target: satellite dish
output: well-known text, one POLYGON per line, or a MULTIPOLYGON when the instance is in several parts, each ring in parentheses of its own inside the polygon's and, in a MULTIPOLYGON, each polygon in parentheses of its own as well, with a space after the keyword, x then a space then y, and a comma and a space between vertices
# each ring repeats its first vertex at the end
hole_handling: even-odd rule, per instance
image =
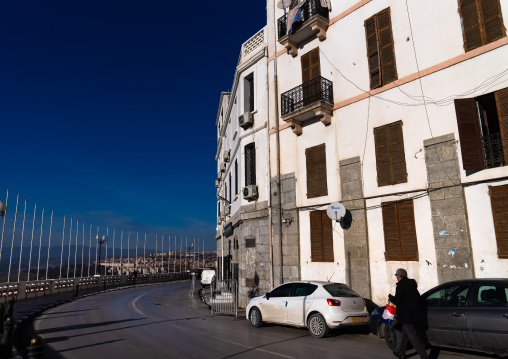
POLYGON ((281 0, 277 3, 277 7, 280 9, 285 9, 289 7, 291 3, 292 0, 281 0))
POLYGON ((341 221, 341 220, 344 216, 346 213, 346 209, 344 205, 338 202, 333 202, 328 206, 327 210, 327 214, 330 219, 337 221, 341 221))

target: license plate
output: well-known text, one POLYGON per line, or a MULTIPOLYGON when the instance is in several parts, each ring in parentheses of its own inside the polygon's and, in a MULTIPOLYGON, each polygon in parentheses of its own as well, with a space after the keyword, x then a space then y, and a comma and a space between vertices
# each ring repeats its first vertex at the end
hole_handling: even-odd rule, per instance
POLYGON ((363 322, 365 321, 365 317, 351 317, 353 322, 363 322))

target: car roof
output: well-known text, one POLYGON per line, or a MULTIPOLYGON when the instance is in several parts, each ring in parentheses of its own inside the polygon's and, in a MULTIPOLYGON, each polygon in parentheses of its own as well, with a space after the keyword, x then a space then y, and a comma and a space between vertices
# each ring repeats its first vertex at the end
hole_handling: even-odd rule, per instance
POLYGON ((302 283, 315 284, 319 285, 334 284, 346 285, 347 284, 336 282, 323 281, 309 280, 301 280, 299 281, 294 281, 283 283, 283 284, 302 283))

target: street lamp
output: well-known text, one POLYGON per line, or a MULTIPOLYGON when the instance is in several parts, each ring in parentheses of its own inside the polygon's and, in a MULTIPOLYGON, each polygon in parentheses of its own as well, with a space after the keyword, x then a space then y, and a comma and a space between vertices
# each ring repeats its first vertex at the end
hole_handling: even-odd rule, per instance
MULTIPOLYGON (((96 239, 99 245, 99 254, 98 263, 96 263, 96 272, 97 274, 97 269, 100 264, 101 256, 101 248, 102 244, 106 242, 108 238, 106 235, 103 235, 101 238, 98 234, 96 237, 96 239)), ((100 271, 99 270, 99 275, 100 275, 100 271)), ((101 268, 99 267, 99 269, 101 268)))

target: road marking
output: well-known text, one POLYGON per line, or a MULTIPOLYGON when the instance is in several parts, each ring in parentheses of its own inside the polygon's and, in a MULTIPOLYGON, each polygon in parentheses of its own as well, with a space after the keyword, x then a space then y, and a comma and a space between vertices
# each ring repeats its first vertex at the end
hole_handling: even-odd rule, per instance
POLYGON ((146 294, 143 294, 134 299, 131 304, 132 308, 141 315, 146 317, 146 315, 138 309, 136 305, 136 301, 140 299, 142 297, 148 294, 149 293, 144 293, 146 294))

